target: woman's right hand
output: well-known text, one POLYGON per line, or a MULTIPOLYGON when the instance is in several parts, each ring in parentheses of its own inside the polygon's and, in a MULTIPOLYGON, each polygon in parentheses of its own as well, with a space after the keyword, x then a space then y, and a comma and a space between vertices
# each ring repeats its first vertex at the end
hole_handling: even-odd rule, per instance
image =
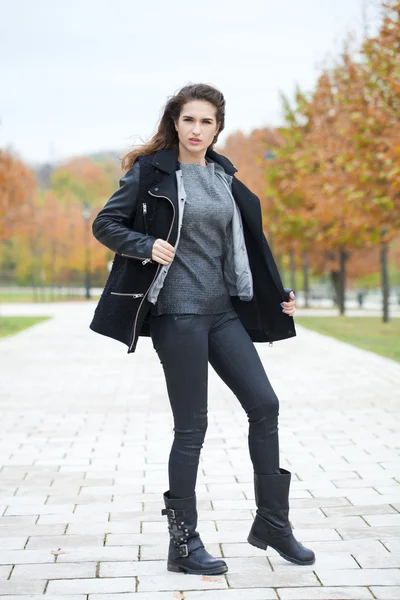
POLYGON ((163 265, 169 264, 173 259, 175 254, 175 250, 173 246, 166 241, 162 239, 156 239, 152 247, 152 260, 153 260, 163 265))

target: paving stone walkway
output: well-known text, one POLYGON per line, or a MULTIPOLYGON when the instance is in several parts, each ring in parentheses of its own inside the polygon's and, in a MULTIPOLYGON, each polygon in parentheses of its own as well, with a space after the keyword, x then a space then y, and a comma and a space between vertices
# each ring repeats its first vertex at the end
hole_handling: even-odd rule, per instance
POLYGON ((165 569, 168 540, 166 518, 160 515, 163 492, 168 488, 167 465, 173 426, 161 365, 149 339, 140 337, 136 354, 127 355, 125 346, 89 331, 94 302, 50 305, 2 305, 0 314, 54 314, 54 318, 17 335, 0 340, 1 379, 0 384, 0 595, 6 599, 27 598, 110 600, 259 600, 400 599, 400 364, 299 327, 297 338, 273 344, 255 344, 280 400, 280 465, 292 472, 290 517, 297 538, 316 552, 315 565, 297 566, 284 560, 272 549, 263 552, 245 542, 255 511, 252 470, 247 443, 247 418, 235 397, 210 368, 209 397, 209 425, 201 457, 197 486, 200 533, 210 553, 225 557, 229 570, 225 575, 211 577, 170 573, 165 569))

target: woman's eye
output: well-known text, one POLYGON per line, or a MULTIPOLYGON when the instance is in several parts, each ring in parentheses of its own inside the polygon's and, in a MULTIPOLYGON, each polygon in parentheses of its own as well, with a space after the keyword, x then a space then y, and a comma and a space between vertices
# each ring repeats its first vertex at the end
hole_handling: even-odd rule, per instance
MULTIPOLYGON (((184 122, 188 122, 192 121, 192 119, 186 118, 185 117, 184 122)), ((203 121, 204 124, 211 124, 211 122, 209 121, 203 121)))

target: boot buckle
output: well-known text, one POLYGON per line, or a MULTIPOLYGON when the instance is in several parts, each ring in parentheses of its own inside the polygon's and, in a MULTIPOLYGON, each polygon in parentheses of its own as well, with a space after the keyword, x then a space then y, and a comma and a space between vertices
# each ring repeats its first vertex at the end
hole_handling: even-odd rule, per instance
POLYGON ((189 554, 188 549, 188 545, 186 544, 181 544, 178 549, 179 555, 181 557, 187 557, 189 554), (183 553, 184 552, 186 553, 183 553))
POLYGON ((174 520, 176 518, 175 515, 175 510, 171 508, 167 508, 166 510, 165 508, 161 510, 161 515, 166 515, 170 514, 174 520))

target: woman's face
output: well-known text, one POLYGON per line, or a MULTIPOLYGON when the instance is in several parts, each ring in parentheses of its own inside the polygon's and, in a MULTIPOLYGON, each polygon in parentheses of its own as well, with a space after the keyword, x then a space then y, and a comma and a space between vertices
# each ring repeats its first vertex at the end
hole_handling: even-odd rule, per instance
POLYGON ((204 156, 207 149, 212 143, 219 127, 216 120, 216 108, 212 103, 202 100, 193 100, 183 105, 179 118, 175 125, 177 131, 180 144, 189 152, 198 155, 204 156))

